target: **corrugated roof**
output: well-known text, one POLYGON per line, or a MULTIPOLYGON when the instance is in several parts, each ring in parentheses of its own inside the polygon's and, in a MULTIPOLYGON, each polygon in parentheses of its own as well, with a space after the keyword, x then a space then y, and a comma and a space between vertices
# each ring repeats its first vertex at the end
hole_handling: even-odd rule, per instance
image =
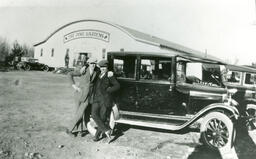
POLYGON ((189 54, 194 54, 190 56, 198 55, 198 57, 203 58, 211 58, 219 61, 223 61, 222 60, 218 58, 208 54, 206 54, 202 52, 195 50, 192 49, 176 43, 172 42, 156 37, 149 34, 143 33, 139 31, 126 27, 119 25, 117 26, 119 26, 125 30, 132 35, 135 40, 146 43, 151 43, 159 46, 160 47, 177 51, 189 54))

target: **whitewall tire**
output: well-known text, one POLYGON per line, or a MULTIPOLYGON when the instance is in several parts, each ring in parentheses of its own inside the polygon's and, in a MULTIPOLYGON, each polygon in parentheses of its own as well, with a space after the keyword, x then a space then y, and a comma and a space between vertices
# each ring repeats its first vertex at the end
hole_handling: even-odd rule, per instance
POLYGON ((229 151, 233 145, 233 143, 235 139, 235 131, 233 123, 230 118, 226 115, 222 113, 218 112, 211 112, 204 117, 200 128, 202 142, 206 145, 212 149, 222 151, 229 151))

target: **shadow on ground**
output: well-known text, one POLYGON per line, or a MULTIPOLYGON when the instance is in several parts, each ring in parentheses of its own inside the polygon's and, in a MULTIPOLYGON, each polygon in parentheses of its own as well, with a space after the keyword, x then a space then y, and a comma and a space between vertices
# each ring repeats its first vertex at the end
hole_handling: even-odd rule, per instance
POLYGON ((237 157, 240 159, 250 159, 255 158, 256 154, 256 146, 254 142, 249 134, 245 125, 245 120, 239 120, 236 127, 237 127, 236 141, 235 142, 234 147, 237 154, 237 157))
MULTIPOLYGON (((237 158, 234 156, 236 155, 238 159, 250 159, 255 158, 256 154, 256 146, 254 142, 249 134, 245 125, 245 121, 243 120, 239 120, 235 127, 236 127, 236 140, 234 144, 235 154, 232 155, 234 155, 233 158, 237 158)), ((196 149, 189 155, 188 159, 206 159, 204 158, 211 159, 221 159, 224 157, 217 151, 215 151, 211 150, 205 146, 203 145, 198 145, 194 148, 196 149)))

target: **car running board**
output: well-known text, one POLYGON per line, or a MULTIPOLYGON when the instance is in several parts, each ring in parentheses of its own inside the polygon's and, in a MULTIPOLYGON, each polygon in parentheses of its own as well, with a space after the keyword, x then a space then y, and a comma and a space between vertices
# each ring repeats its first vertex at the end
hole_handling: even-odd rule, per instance
POLYGON ((181 125, 177 125, 172 123, 163 123, 149 122, 140 120, 132 119, 120 118, 119 120, 115 120, 115 123, 119 123, 131 125, 147 127, 154 128, 162 129, 166 130, 170 130, 175 131, 180 130, 186 127, 187 126, 187 122, 181 125))

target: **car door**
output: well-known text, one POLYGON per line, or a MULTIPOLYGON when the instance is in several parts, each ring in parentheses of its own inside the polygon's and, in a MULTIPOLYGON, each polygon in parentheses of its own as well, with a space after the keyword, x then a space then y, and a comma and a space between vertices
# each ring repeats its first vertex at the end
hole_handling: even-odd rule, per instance
POLYGON ((136 71, 135 72, 136 66, 136 56, 109 56, 110 65, 110 69, 112 69, 114 73, 115 76, 120 84, 120 89, 115 94, 115 101, 121 111, 135 111, 137 108, 137 100, 136 85, 136 81, 135 77, 136 71))
POLYGON ((137 103, 137 107, 136 112, 155 114, 178 115, 182 113, 177 104, 178 99, 174 88, 174 76, 173 72, 174 68, 174 63, 171 57, 170 58, 141 56, 138 60, 138 80, 136 81, 137 103))

